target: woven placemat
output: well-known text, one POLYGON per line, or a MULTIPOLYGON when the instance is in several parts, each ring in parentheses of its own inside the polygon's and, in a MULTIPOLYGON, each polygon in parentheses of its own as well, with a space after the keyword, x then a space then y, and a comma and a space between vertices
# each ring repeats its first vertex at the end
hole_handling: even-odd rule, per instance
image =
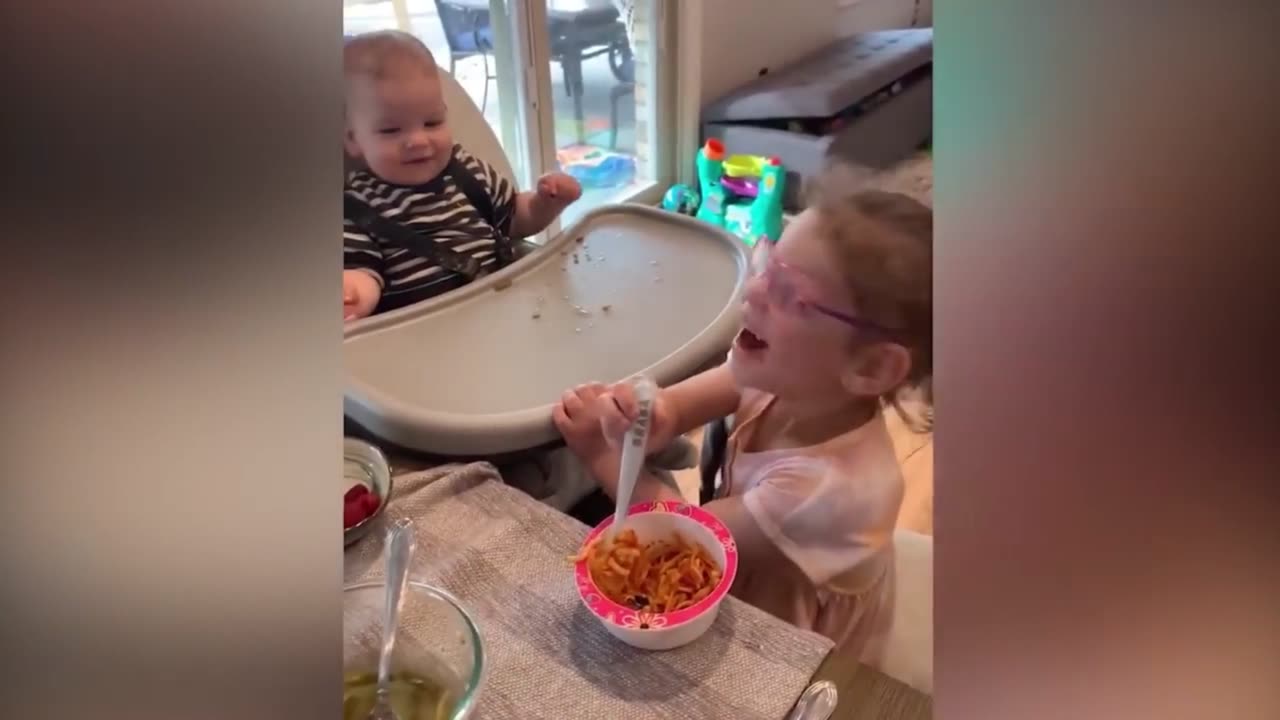
MULTIPOLYGON (((502 484, 496 470, 486 464, 444 467, 397 477, 393 500, 384 516, 413 518, 419 538, 413 577, 448 589, 472 612, 483 632, 489 672, 475 716, 484 720, 666 719, 693 720, 778 720, 784 718, 832 646, 827 639, 794 627, 733 598, 727 598, 713 627, 698 641, 673 651, 651 652, 634 649, 611 637, 579 601, 568 557, 577 550, 588 530, 583 524, 502 484)), ((379 527, 345 552, 345 580, 349 584, 381 578, 384 532, 379 527)))

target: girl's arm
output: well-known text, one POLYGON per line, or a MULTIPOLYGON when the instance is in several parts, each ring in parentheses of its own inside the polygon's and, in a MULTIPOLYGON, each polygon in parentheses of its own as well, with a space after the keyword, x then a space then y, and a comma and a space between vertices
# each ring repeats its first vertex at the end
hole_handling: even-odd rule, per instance
MULTIPOLYGON (((653 416, 647 449, 651 452, 667 446, 676 438, 708 423, 736 412, 740 401, 740 394, 727 366, 722 365, 659 391, 653 410, 653 416)), ((621 439, 638 416, 639 404, 630 382, 622 382, 615 385, 603 395, 596 409, 604 435, 616 442, 621 439)))
MULTIPOLYGON (((662 501, 667 502, 685 502, 677 487, 670 485, 646 469, 642 469, 634 487, 631 502, 638 503, 662 501)), ((588 464, 588 468, 599 484, 601 489, 612 499, 616 501, 620 466, 620 452, 607 452, 602 454, 588 464)))
MULTIPOLYGON (((621 439, 639 412, 635 396, 629 383, 621 383, 608 392, 601 384, 586 385, 566 391, 553 412, 553 420, 569 447, 610 497, 615 499, 622 449, 606 440, 606 432, 621 439)), ((727 366, 723 365, 695 376, 661 391, 655 404, 653 425, 648 444, 650 450, 665 446, 676 437, 712 421, 738 411, 740 394, 727 366)), ((682 499, 677 489, 643 470, 632 493, 634 502, 682 499)))
POLYGON ((743 503, 741 495, 715 500, 702 507, 715 516, 730 530, 739 554, 740 567, 753 568, 780 567, 784 564, 793 564, 764 533, 743 503))
POLYGON ((735 413, 739 406, 741 395, 726 363, 692 377, 663 390, 660 394, 660 401, 669 405, 674 423, 672 439, 676 436, 683 435, 710 422, 735 413))

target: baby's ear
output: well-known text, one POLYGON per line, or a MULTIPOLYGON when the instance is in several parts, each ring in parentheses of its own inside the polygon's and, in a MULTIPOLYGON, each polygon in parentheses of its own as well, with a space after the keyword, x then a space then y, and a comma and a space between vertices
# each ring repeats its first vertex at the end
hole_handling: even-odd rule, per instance
POLYGON ((851 394, 866 397, 882 396, 901 385, 908 376, 911 366, 911 355, 908 349, 895 342, 880 342, 867 347, 861 348, 847 366, 841 378, 843 387, 851 394))
POLYGON ((357 159, 362 159, 362 154, 358 145, 355 139, 353 130, 349 127, 344 130, 344 148, 346 153, 350 158, 357 159))

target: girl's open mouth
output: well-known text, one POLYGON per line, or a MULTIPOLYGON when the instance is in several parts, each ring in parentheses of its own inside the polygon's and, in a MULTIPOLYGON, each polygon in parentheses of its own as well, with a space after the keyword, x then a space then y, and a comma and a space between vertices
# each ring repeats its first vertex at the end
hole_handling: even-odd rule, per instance
POLYGON ((741 330, 736 339, 735 344, 738 348, 748 351, 761 351, 768 348, 768 343, 749 330, 745 328, 741 330))

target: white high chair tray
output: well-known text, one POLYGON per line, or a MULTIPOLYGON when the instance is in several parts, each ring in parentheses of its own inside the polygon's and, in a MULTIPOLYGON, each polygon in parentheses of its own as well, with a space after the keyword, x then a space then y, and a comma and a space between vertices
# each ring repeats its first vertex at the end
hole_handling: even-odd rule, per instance
POLYGON ((342 344, 346 377, 344 413, 373 435, 409 449, 448 456, 482 456, 529 449, 557 439, 550 412, 564 389, 589 381, 614 382, 644 372, 663 386, 683 379, 727 349, 739 327, 739 306, 749 266, 743 242, 721 229, 687 217, 637 205, 616 205, 595 209, 547 245, 505 269, 458 290, 422 303, 349 324, 342 344))

